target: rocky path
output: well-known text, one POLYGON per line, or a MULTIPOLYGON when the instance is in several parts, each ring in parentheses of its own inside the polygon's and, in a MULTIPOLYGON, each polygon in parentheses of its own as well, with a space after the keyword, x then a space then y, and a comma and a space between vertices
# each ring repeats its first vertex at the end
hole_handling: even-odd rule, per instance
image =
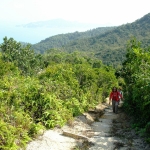
POLYGON ((112 110, 110 106, 109 105, 106 109, 105 107, 105 112, 103 116, 102 115, 98 122, 94 122, 92 125, 93 130, 95 135, 91 138, 90 139, 94 145, 95 146, 90 147, 89 150, 150 150, 150 146, 144 142, 144 139, 138 135, 136 133, 133 129, 131 129, 130 119, 119 109, 119 113, 118 114, 112 113, 112 110))
POLYGON ((117 114, 112 113, 111 105, 105 104, 97 106, 95 110, 92 110, 87 113, 82 114, 84 115, 79 116, 72 122, 60 129, 57 128, 53 130, 49 130, 47 131, 42 135, 33 141, 29 143, 26 149, 27 150, 150 150, 150 146, 144 142, 143 138, 138 136, 135 131, 130 128, 130 121, 128 117, 119 109, 119 113, 117 114))

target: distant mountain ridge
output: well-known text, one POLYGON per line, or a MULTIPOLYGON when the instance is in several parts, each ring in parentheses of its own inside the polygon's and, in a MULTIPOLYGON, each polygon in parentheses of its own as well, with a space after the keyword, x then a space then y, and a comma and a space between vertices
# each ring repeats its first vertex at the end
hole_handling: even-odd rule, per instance
POLYGON ((78 32, 67 34, 62 34, 51 37, 48 38, 34 45, 33 44, 33 49, 38 52, 42 53, 48 49, 53 48, 58 48, 64 51, 71 52, 78 50, 79 51, 84 52, 87 54, 94 53, 94 56, 100 59, 106 64, 111 64, 116 65, 121 64, 121 62, 125 59, 126 49, 126 45, 127 41, 131 39, 131 37, 135 37, 145 45, 149 45, 150 43, 150 13, 132 23, 125 24, 117 27, 110 27, 98 28, 85 32, 78 32))
POLYGON ((57 27, 62 28, 70 28, 78 27, 80 28, 87 27, 91 28, 89 27, 96 27, 100 26, 100 24, 96 24, 92 23, 94 24, 90 23, 91 24, 87 23, 80 23, 76 21, 69 21, 61 19, 53 19, 51 20, 42 21, 27 23, 29 24, 16 25, 19 27, 34 28, 42 27, 53 28, 59 28, 57 27))

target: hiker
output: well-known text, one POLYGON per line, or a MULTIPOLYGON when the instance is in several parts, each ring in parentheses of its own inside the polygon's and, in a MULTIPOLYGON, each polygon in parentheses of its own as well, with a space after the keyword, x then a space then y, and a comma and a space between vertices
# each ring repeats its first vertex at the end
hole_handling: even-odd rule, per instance
POLYGON ((118 106, 121 100, 122 99, 123 99, 123 92, 120 86, 118 89, 118 91, 122 96, 122 98, 119 96, 119 101, 118 106))
POLYGON ((122 100, 122 95, 118 92, 116 87, 113 87, 111 94, 110 92, 109 100, 109 104, 111 100, 112 102, 112 108, 114 113, 118 113, 118 108, 119 100, 119 96, 120 96, 122 100))

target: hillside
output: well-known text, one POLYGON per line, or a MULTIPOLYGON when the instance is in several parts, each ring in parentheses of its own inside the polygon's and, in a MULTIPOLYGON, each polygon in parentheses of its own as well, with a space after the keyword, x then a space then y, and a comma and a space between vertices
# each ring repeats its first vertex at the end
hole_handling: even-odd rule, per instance
POLYGON ((150 33, 150 13, 132 23, 125 24, 117 27, 107 27, 99 28, 85 32, 77 32, 68 34, 64 34, 51 37, 44 40, 37 44, 33 45, 33 49, 38 52, 42 53, 46 50, 52 48, 58 48, 64 50, 62 51, 72 52, 77 50, 83 52, 87 52, 85 53, 91 55, 91 51, 94 55, 94 56, 100 59, 106 64, 118 65, 119 64, 125 59, 126 50, 126 46, 127 42, 131 37, 135 37, 145 45, 149 45, 150 33))
POLYGON ((98 35, 102 34, 114 28, 115 27, 99 27, 101 28, 92 29, 94 30, 89 30, 85 32, 78 32, 63 34, 61 34, 47 38, 38 43, 33 45, 33 49, 35 49, 35 51, 42 53, 47 50, 51 48, 56 48, 64 46, 69 43, 74 41, 88 38, 97 36, 98 35))

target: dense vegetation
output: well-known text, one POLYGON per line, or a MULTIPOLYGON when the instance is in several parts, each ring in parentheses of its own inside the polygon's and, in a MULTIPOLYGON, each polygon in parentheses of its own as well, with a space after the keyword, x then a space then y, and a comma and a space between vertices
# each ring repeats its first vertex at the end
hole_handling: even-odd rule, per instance
MULTIPOLYGON (((150 86, 150 54, 149 39, 150 35, 149 31, 150 25, 150 14, 147 15, 131 24, 123 25, 119 27, 106 30, 102 33, 96 33, 92 37, 92 31, 83 35, 79 33, 75 33, 76 37, 70 33, 67 37, 59 35, 58 38, 63 41, 65 39, 63 45, 56 49, 51 47, 44 51, 40 48, 42 54, 36 53, 31 45, 23 45, 12 38, 8 39, 6 36, 3 43, 0 46, 0 99, 1 103, 0 108, 0 150, 16 150, 23 147, 34 137, 47 128, 52 128, 57 126, 61 126, 70 121, 76 116, 94 107, 99 103, 103 102, 107 96, 108 96, 112 86, 122 86, 123 88, 125 98, 123 107, 126 112, 133 117, 134 121, 133 127, 135 127, 139 133, 147 135, 147 139, 150 143, 150 96, 149 92, 150 86), (120 68, 115 69, 109 65, 105 64, 113 64, 111 65, 121 64, 120 68), (137 38, 128 39, 134 34, 137 38), (126 43, 127 39, 130 42, 126 43)), ((57 44, 54 39, 54 45, 57 44)))
POLYGON ((134 38, 133 37, 128 44, 127 49, 126 59, 123 64, 123 68, 115 74, 118 76, 122 76, 124 78, 126 85, 125 83, 124 90, 125 94, 124 109, 130 116, 133 116, 134 122, 133 127, 137 129, 141 134, 145 134, 149 137, 147 139, 150 143, 150 91, 150 47, 143 48, 141 47, 141 43, 134 38))
POLYGON ((37 54, 33 51, 31 49, 30 45, 23 46, 12 38, 8 39, 5 37, 3 42, 0 46, 1 50, 0 57, 0 99, 1 103, 0 108, 0 150, 16 150, 22 147, 25 147, 26 143, 33 137, 37 135, 46 128, 52 128, 56 126, 61 126, 70 121, 76 116, 100 103, 109 95, 112 85, 119 85, 114 74, 115 70, 113 68, 106 66, 99 60, 86 57, 81 57, 78 52, 71 53, 69 54, 52 49, 42 54, 37 54))
POLYGON ((138 40, 142 42, 143 46, 146 46, 150 44, 149 40, 150 38, 150 13, 139 19, 135 21, 136 22, 126 24, 116 27, 108 28, 99 28, 86 32, 81 33, 77 32, 70 34, 66 34, 54 36, 40 42, 34 45, 33 44, 33 49, 35 49, 35 51, 43 53, 46 50, 52 48, 57 48, 62 51, 73 52, 78 50, 79 51, 86 54, 87 55, 91 56, 91 52, 97 58, 101 60, 105 64, 113 65, 114 66, 122 64, 122 63, 125 59, 126 51, 125 52, 126 46, 127 40, 128 40, 132 37, 136 37, 137 39, 138 40), (103 29, 104 33, 100 31, 103 29))

